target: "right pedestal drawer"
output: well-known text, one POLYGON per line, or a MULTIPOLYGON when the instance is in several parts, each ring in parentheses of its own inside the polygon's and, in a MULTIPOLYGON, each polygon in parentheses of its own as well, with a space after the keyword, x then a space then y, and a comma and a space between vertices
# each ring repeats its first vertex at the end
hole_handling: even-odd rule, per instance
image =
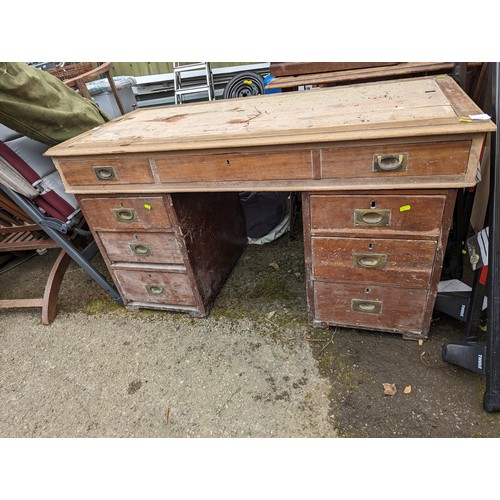
POLYGON ((402 289, 398 287, 384 286, 375 286, 368 284, 354 284, 316 281, 314 285, 314 301, 316 305, 314 321, 341 326, 368 329, 377 331, 408 332, 421 332, 428 294, 428 289, 402 289))
POLYGON ((315 279, 319 279, 346 282, 369 282, 375 284, 397 284, 401 286, 424 288, 428 287, 435 257, 436 241, 395 239, 312 237, 311 241, 312 263, 312 275, 315 279))
POLYGON ((441 231, 441 221, 447 197, 443 194, 427 195, 398 192, 391 194, 384 194, 377 192, 360 194, 348 193, 341 195, 330 195, 319 193, 314 193, 306 197, 306 203, 309 207, 310 219, 310 234, 315 235, 335 235, 344 234, 348 236, 364 236, 371 235, 387 237, 396 237, 437 238, 441 231))

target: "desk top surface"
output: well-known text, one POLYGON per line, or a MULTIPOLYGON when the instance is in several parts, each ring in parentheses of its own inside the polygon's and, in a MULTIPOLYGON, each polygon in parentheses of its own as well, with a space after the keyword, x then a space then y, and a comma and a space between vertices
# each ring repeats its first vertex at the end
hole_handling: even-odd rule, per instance
POLYGON ((483 113, 450 76, 434 76, 429 77, 368 83, 337 87, 170 106, 139 109, 71 139, 48 150, 47 155, 56 157, 89 155, 234 148, 388 138, 426 136, 449 134, 465 134, 495 131, 496 127, 491 120, 463 120, 468 116, 483 113))

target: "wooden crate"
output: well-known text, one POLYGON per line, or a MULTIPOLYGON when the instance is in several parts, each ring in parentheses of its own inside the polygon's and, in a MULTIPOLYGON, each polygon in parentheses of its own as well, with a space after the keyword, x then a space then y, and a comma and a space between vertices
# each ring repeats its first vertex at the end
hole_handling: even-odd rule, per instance
POLYGON ((392 66, 398 64, 394 62, 270 62, 270 74, 275 77, 290 76, 319 73, 341 71, 357 69, 392 66))

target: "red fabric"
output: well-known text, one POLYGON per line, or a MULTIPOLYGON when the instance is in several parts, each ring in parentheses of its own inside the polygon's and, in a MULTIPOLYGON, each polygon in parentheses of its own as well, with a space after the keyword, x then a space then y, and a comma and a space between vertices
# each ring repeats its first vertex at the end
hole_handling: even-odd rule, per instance
POLYGON ((27 180, 32 184, 41 178, 26 162, 13 151, 4 143, 0 140, 0 155, 13 167, 27 180))
MULTIPOLYGON (((68 202, 58 195, 55 191, 52 190, 42 195, 37 197, 33 201, 36 205, 40 207, 49 215, 62 221, 65 221, 69 215, 76 211, 68 202)), ((28 181, 32 184, 42 179, 28 164, 5 144, 0 140, 0 155, 28 181)))
MULTIPOLYGON (((38 196, 37 198, 33 200, 37 205, 38 206, 47 212, 47 214, 61 221, 64 221, 68 218, 66 217, 70 214, 64 215, 60 212, 52 205, 46 202, 47 201, 43 198, 45 197, 38 196)), ((74 211, 73 208, 72 211, 74 211)))
POLYGON ((482 270, 481 268, 480 280, 479 280, 481 285, 485 286, 486 285, 488 270, 488 266, 483 266, 482 270))

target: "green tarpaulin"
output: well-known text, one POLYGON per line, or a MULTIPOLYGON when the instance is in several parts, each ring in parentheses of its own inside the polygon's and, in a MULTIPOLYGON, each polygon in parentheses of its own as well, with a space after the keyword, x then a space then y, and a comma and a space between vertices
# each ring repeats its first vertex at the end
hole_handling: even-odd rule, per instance
POLYGON ((55 145, 111 120, 91 101, 83 97, 51 74, 25 63, 11 62, 0 62, 0 123, 28 137, 51 146, 55 145))

